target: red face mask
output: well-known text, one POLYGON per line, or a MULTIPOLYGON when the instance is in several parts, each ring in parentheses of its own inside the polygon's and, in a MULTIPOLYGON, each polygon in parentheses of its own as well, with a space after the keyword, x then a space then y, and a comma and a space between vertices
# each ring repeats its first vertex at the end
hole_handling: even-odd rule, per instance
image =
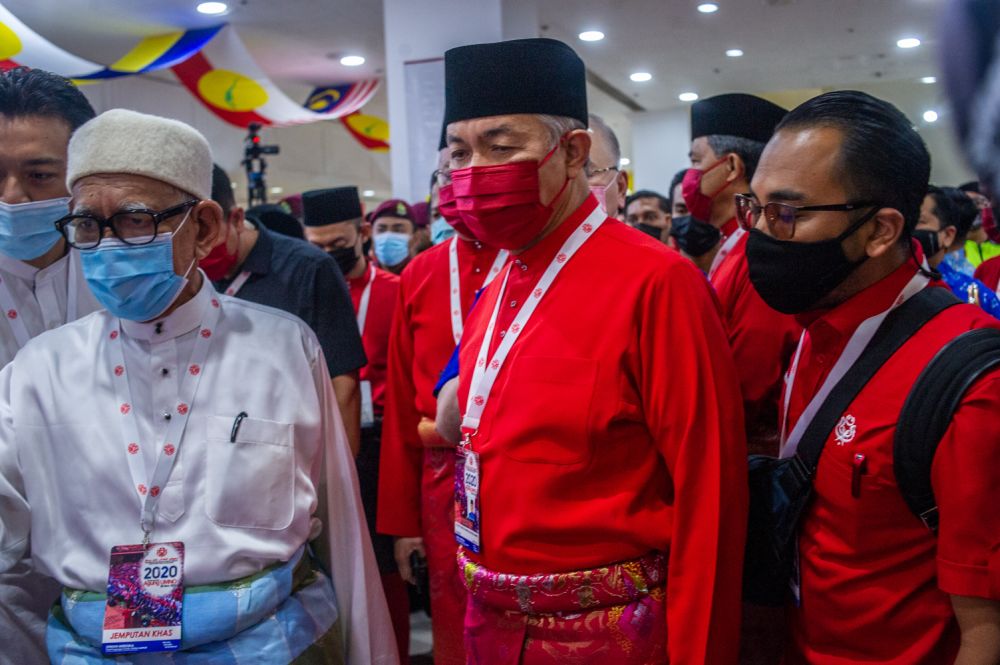
POLYGON ((995 242, 1000 242, 1000 228, 998 228, 995 218, 994 218, 992 206, 987 206, 980 211, 982 223, 982 227, 990 241, 995 242))
POLYGON ((458 211, 453 189, 453 185, 449 183, 440 187, 438 193, 438 211, 442 218, 458 233, 467 238, 471 238, 475 237, 471 231, 462 219, 458 211))
POLYGON ((569 178, 547 206, 540 202, 538 171, 558 149, 558 144, 541 161, 527 160, 492 166, 472 167, 455 170, 451 172, 455 202, 462 219, 476 238, 493 247, 515 250, 525 247, 539 236, 551 219, 554 211, 553 206, 568 186, 569 178))
POLYGON ((235 265, 238 258, 238 248, 231 254, 228 253, 227 247, 228 239, 232 226, 227 224, 226 238, 219 245, 215 246, 207 256, 199 261, 199 266, 212 281, 218 281, 226 277, 235 265))
POLYGON ((682 181, 682 195, 691 216, 703 222, 710 222, 712 203, 715 197, 728 186, 729 182, 724 182, 722 186, 710 195, 704 194, 701 190, 701 182, 704 175, 725 163, 728 159, 724 157, 705 170, 691 168, 687 170, 682 181))

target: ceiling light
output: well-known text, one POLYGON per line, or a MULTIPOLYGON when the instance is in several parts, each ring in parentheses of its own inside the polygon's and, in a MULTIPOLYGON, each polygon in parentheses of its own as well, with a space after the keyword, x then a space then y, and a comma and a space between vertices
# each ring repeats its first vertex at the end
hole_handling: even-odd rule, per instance
POLYGON ((350 67, 359 66, 365 63, 365 57, 358 55, 347 55, 340 58, 340 62, 342 65, 350 67))
POLYGON ((929 123, 933 123, 937 121, 939 116, 935 110, 926 110, 923 114, 923 118, 925 122, 929 123))
POLYGON ((280 186, 274 186, 270 188, 270 193, 274 195, 278 195, 283 193, 284 189, 280 186))
POLYGON ((209 2, 202 2, 195 7, 199 13, 210 15, 218 15, 226 13, 228 10, 228 5, 224 2, 211 1, 209 2))
POLYGON ((734 49, 730 49, 725 52, 728 57, 741 57, 744 55, 744 51, 735 47, 734 49))
POLYGON ((627 166, 631 163, 630 159, 626 157, 622 157, 619 161, 619 165, 622 166, 627 166))
POLYGON ((375 193, 375 191, 370 189, 367 189, 362 192, 362 195, 366 198, 370 198, 374 197, 375 193))
POLYGON ((678 95, 678 100, 685 102, 689 102, 696 101, 699 97, 697 93, 691 92, 684 92, 678 95))
POLYGON ((634 82, 647 82, 652 79, 652 75, 647 72, 635 72, 630 75, 630 79, 634 82))
POLYGON ((718 11, 719 7, 716 3, 709 2, 697 5, 697 10, 702 13, 708 14, 713 13, 718 11))
POLYGON ((587 31, 581 32, 578 36, 580 40, 590 42, 600 41, 604 39, 605 35, 603 32, 595 30, 591 30, 587 31))
POLYGON ((913 37, 899 39, 896 43, 897 47, 904 49, 908 49, 917 47, 921 45, 920 39, 913 37))
POLYGON ((925 76, 920 79, 920 82, 926 84, 933 84, 937 81, 936 77, 932 76, 925 76))

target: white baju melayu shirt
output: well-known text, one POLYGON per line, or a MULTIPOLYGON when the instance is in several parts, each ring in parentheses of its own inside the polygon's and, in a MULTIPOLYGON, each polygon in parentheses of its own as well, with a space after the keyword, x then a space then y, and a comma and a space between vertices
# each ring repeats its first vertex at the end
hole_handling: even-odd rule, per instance
MULTIPOLYGON (((9 363, 27 340, 101 308, 89 289, 83 276, 79 256, 75 250, 70 252, 42 270, 0 253, 0 320, 0 367, 9 363)), ((29 560, 23 560, 7 573, 0 573, 0 634, 5 637, 0 664, 35 662, 44 657, 40 642, 45 630, 45 619, 49 607, 58 595, 57 586, 52 580, 30 570, 29 560)))
POLYGON ((18 260, 0 253, 0 289, 6 286, 12 301, 6 306, 0 297, 0 317, 3 321, 0 325, 0 367, 9 363, 23 344, 15 327, 14 317, 23 324, 23 329, 31 338, 100 309, 100 305, 90 291, 83 276, 78 253, 71 249, 66 255, 44 268, 38 269, 18 260))
POLYGON ((360 503, 356 475, 323 356, 315 335, 303 321, 277 310, 217 294, 205 277, 200 293, 166 317, 151 323, 122 322, 118 334, 118 321, 104 310, 35 338, 0 374, 0 571, 22 557, 29 533, 34 566, 70 588, 101 591, 106 586, 110 548, 142 541, 140 499, 129 470, 121 409, 114 386, 115 356, 109 344, 121 343, 131 397, 130 412, 138 418, 140 455, 150 476, 170 418, 175 417, 181 384, 209 307, 221 307, 201 376, 172 472, 162 491, 151 541, 182 541, 185 546, 185 585, 192 586, 231 581, 288 559, 305 542, 323 531, 350 663, 396 662, 394 639, 360 503), (230 442, 234 420, 245 411, 234 442, 230 442))

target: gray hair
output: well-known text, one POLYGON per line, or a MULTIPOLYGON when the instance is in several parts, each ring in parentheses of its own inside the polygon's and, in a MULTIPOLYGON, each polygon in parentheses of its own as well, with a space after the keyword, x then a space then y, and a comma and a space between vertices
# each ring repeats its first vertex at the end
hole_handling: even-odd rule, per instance
POLYGON ((588 129, 580 120, 563 116, 559 116, 543 114, 538 114, 537 116, 547 128, 551 144, 555 145, 567 133, 574 130, 588 129))
POLYGON ((766 143, 730 135, 708 135, 706 140, 711 149, 720 158, 729 153, 734 153, 740 157, 744 164, 746 179, 748 183, 752 179, 766 143))
POLYGON ((615 133, 599 115, 590 112, 589 117, 589 122, 591 130, 595 133, 601 133, 602 135, 609 144, 615 167, 619 166, 621 158, 621 151, 619 142, 615 133))

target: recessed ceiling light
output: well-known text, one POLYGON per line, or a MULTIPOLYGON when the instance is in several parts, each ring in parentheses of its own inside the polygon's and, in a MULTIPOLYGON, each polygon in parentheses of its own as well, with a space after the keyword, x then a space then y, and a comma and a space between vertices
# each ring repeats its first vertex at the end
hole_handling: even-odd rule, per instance
POLYGON ((634 82, 647 82, 652 79, 652 75, 647 72, 635 72, 630 75, 630 79, 634 82))
POLYGON ((697 93, 693 92, 684 92, 678 95, 678 99, 681 101, 688 102, 696 101, 699 97, 697 93))
POLYGON ((937 121, 939 116, 935 110, 926 110, 923 114, 923 118, 925 122, 929 123, 933 123, 937 121))
POLYGON ((719 8, 718 4, 711 2, 706 3, 702 3, 697 6, 697 10, 702 13, 706 13, 707 14, 717 12, 719 8))
POLYGON ((369 198, 374 197, 375 193, 374 190, 368 189, 367 189, 362 192, 363 197, 369 198))
POLYGON ((933 84, 937 81, 936 77, 932 76, 925 76, 920 79, 921 83, 928 84, 933 84))
POLYGON ((199 13, 210 15, 218 15, 226 13, 228 10, 228 6, 225 2, 212 1, 208 2, 202 2, 195 7, 199 13))
POLYGON ((603 32, 595 30, 585 31, 578 34, 579 40, 591 42, 603 40, 605 38, 605 34, 603 32))
POLYGON ((358 55, 346 55, 340 58, 340 62, 342 65, 350 67, 359 66, 365 63, 365 57, 358 55))
POLYGON ((620 167, 621 166, 627 166, 631 163, 630 159, 626 157, 622 157, 619 162, 620 167))
POLYGON ((728 57, 741 57, 744 55, 744 51, 735 47, 734 49, 730 49, 725 52, 728 57))
POLYGON ((921 45, 920 39, 913 37, 908 37, 897 40, 897 47, 904 49, 908 49, 917 47, 921 45))
POLYGON ((272 186, 270 189, 270 193, 275 195, 282 194, 284 190, 281 186, 272 186))

